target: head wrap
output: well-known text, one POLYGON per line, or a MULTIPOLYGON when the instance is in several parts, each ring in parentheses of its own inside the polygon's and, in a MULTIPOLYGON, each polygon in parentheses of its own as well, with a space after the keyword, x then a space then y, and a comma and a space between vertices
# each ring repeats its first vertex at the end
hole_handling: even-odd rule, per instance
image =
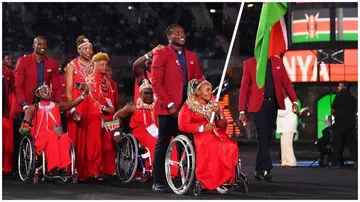
POLYGON ((51 90, 49 86, 44 82, 42 85, 37 88, 36 87, 35 94, 36 95, 37 97, 41 96, 39 97, 43 97, 46 95, 41 95, 40 89, 45 88, 48 90, 45 92, 50 93, 51 93, 51 90), (39 96, 37 96, 36 94, 39 93, 39 96))
POLYGON ((88 44, 92 46, 92 45, 89 40, 90 39, 84 38, 77 43, 77 48, 80 48, 84 45, 88 44))
POLYGON ((140 93, 144 90, 142 89, 148 88, 152 88, 152 87, 148 79, 144 79, 143 78, 142 83, 139 88, 140 93))
POLYGON ((189 99, 193 98, 194 94, 203 84, 207 84, 211 85, 211 83, 205 79, 201 79, 197 80, 198 79, 192 79, 188 84, 187 94, 188 98, 189 99))
MULTIPOLYGON (((148 104, 144 103, 140 96, 137 100, 136 103, 136 108, 141 109, 147 109, 152 110, 154 105, 154 103, 150 104, 148 104)), ((152 87, 148 79, 143 79, 141 84, 139 88, 140 94, 144 89, 148 88, 152 88, 152 87)), ((156 99, 155 96, 154 94, 154 99, 156 99)))
POLYGON ((204 106, 197 101, 195 96, 195 92, 204 84, 208 84, 210 85, 212 84, 208 81, 204 79, 196 80, 198 79, 192 79, 188 84, 188 98, 186 102, 187 105, 190 109, 192 111, 199 115, 203 116, 208 120, 210 120, 211 115, 212 111, 210 107, 208 106, 212 105, 211 101, 204 106))

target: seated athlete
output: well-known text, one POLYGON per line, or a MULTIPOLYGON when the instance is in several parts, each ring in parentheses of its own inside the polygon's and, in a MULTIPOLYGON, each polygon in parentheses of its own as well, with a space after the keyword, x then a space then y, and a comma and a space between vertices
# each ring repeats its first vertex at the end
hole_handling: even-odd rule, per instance
POLYGON ((198 181, 200 181, 202 189, 213 190, 226 183, 235 183, 236 166, 238 161, 238 147, 236 142, 230 138, 228 134, 225 133, 227 125, 226 119, 224 119, 218 103, 212 102, 212 85, 206 80, 200 80, 192 79, 188 85, 188 98, 186 102, 182 107, 179 113, 178 123, 180 131, 190 134, 193 134, 195 144, 196 160, 196 168, 195 175, 198 181), (214 123, 210 124, 210 119, 212 112, 216 113, 215 119, 214 123))
POLYGON ((68 135, 63 132, 62 128, 60 111, 68 110, 76 106, 81 103, 89 92, 88 86, 80 86, 84 91, 81 96, 71 101, 62 102, 56 103, 51 101, 51 89, 45 84, 36 89, 35 94, 39 101, 37 103, 30 105, 28 109, 26 110, 24 119, 19 130, 21 134, 26 135, 31 134, 35 140, 36 154, 41 156, 43 149, 45 152, 47 167, 47 171, 53 173, 57 171, 63 172, 67 166, 71 164, 70 150, 71 140, 68 135))
MULTIPOLYGON (((137 104, 128 104, 120 110, 114 115, 114 119, 123 119, 131 115, 130 126, 132 133, 143 147, 147 147, 150 151, 150 155, 153 166, 155 147, 158 138, 157 127, 157 116, 154 110, 154 93, 150 83, 147 79, 144 79, 140 87, 140 96, 137 100, 137 104)), ((177 176, 177 170, 171 168, 172 176, 177 176)), ((145 164, 146 168, 148 169, 151 163, 146 159, 145 164)), ((174 156, 172 157, 176 158, 176 152, 173 152, 174 156)), ((120 136, 114 137, 116 138, 120 136)))

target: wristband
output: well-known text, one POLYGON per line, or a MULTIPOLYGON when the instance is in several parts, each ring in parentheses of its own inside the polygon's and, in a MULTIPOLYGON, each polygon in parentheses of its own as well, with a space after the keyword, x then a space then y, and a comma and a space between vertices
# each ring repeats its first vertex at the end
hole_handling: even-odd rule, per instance
POLYGON ((244 111, 240 111, 240 115, 242 115, 246 113, 244 111))
POLYGON ((198 129, 197 131, 200 133, 204 131, 204 125, 201 125, 198 129))
POLYGON ((149 60, 149 57, 147 53, 143 56, 145 56, 146 60, 149 60))
POLYGON ((298 105, 298 104, 299 103, 295 101, 295 102, 292 103, 298 105))
POLYGON ((119 131, 117 131, 114 133, 114 137, 119 136, 121 135, 119 131))
POLYGON ((28 105, 24 105, 26 106, 22 106, 24 107, 22 108, 24 111, 28 109, 30 107, 28 105))
POLYGON ((168 104, 167 107, 168 109, 172 107, 174 104, 174 102, 172 102, 168 104))
POLYGON ((80 97, 83 101, 85 98, 85 93, 82 93, 80 97))
POLYGON ((71 114, 76 111, 75 107, 73 107, 70 111, 71 114))

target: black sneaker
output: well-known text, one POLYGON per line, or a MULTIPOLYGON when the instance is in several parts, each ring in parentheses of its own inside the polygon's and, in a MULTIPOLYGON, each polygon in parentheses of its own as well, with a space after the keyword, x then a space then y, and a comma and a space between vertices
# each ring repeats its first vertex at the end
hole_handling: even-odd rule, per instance
POLYGON ((152 190, 155 192, 166 192, 167 190, 167 189, 166 185, 155 183, 154 185, 153 183, 152 190))
POLYGON ((266 171, 266 169, 263 174, 263 179, 267 182, 272 182, 272 174, 271 176, 270 171, 266 171))
POLYGON ((255 171, 254 179, 257 181, 261 181, 263 178, 263 173, 260 171, 255 171))

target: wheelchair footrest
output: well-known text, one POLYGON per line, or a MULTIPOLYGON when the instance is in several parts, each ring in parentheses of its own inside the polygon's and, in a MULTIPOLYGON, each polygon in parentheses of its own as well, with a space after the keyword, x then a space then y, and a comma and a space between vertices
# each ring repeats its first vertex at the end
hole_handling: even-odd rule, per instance
POLYGON ((221 186, 236 186, 238 184, 224 184, 221 186))

